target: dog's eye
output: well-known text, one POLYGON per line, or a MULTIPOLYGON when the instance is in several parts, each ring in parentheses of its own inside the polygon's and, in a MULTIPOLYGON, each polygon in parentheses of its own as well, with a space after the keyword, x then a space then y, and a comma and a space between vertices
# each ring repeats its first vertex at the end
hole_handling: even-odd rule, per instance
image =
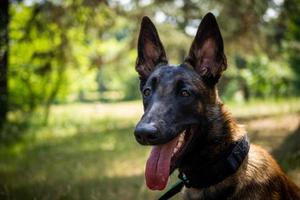
POLYGON ((147 88, 143 90, 143 94, 146 98, 147 97, 151 95, 151 90, 148 88, 147 88))
POLYGON ((186 90, 182 90, 180 93, 181 96, 184 97, 189 97, 190 95, 190 93, 186 90))

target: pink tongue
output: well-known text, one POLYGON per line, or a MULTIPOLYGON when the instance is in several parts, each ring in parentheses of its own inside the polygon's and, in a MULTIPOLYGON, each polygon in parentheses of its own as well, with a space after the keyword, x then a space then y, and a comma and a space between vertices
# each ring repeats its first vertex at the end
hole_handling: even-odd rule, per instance
POLYGON ((179 136, 166 144, 155 146, 152 147, 151 153, 147 161, 146 166, 145 174, 146 182, 147 186, 152 190, 163 190, 166 186, 168 181, 170 168, 171 159, 174 148, 176 147, 179 136))

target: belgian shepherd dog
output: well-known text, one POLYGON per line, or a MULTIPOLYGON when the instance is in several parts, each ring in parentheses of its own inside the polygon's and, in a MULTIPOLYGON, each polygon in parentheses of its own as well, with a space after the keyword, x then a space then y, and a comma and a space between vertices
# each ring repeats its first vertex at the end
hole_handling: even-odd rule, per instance
MULTIPOLYGON (((224 53, 223 40, 215 16, 209 12, 201 21, 187 56, 181 65, 170 65, 156 29, 154 25, 148 17, 143 17, 138 42, 138 55, 135 67, 140 79, 140 89, 143 97, 144 113, 141 119, 136 126, 134 134, 137 142, 143 145, 153 145, 152 150, 146 164, 145 177, 147 186, 152 190, 162 190, 166 187, 170 174, 177 168, 184 185, 183 199, 230 199, 234 200, 247 199, 251 200, 268 199, 300 199, 300 190, 284 173, 269 153, 262 148, 249 143, 246 132, 242 126, 238 125, 220 100, 216 86, 223 72, 227 67, 226 57, 224 53)), ((173 37, 171 32, 169 37, 173 37)))

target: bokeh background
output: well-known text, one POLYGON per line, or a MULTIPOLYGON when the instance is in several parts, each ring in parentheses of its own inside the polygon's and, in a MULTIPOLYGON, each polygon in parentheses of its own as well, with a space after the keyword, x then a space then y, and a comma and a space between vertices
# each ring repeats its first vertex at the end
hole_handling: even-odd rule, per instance
MULTIPOLYGON (((156 25, 167 52, 170 62, 179 64, 186 55, 201 19, 207 11, 213 12, 216 16, 223 35, 229 66, 219 85, 220 94, 235 117, 247 128, 251 141, 264 147, 275 157, 288 175, 300 186, 300 4, 300 0, 118 0, 1 0, 0 5, 0 199, 151 199, 158 197, 162 193, 147 190, 144 183, 144 167, 150 148, 138 145, 133 136, 134 126, 142 114, 142 105, 138 88, 138 77, 134 69, 136 54, 136 43, 142 16, 149 15, 156 25)), ((176 172, 171 181, 176 180, 176 172)))

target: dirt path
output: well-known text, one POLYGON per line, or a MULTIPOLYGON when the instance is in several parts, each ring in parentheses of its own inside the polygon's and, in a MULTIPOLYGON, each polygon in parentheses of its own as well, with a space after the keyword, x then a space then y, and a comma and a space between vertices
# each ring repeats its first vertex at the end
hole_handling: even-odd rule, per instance
POLYGON ((246 126, 251 142, 259 145, 263 147, 271 153, 279 163, 285 172, 300 186, 300 113, 296 113, 292 114, 278 115, 276 116, 260 117, 256 119, 241 119, 242 123, 246 126))

